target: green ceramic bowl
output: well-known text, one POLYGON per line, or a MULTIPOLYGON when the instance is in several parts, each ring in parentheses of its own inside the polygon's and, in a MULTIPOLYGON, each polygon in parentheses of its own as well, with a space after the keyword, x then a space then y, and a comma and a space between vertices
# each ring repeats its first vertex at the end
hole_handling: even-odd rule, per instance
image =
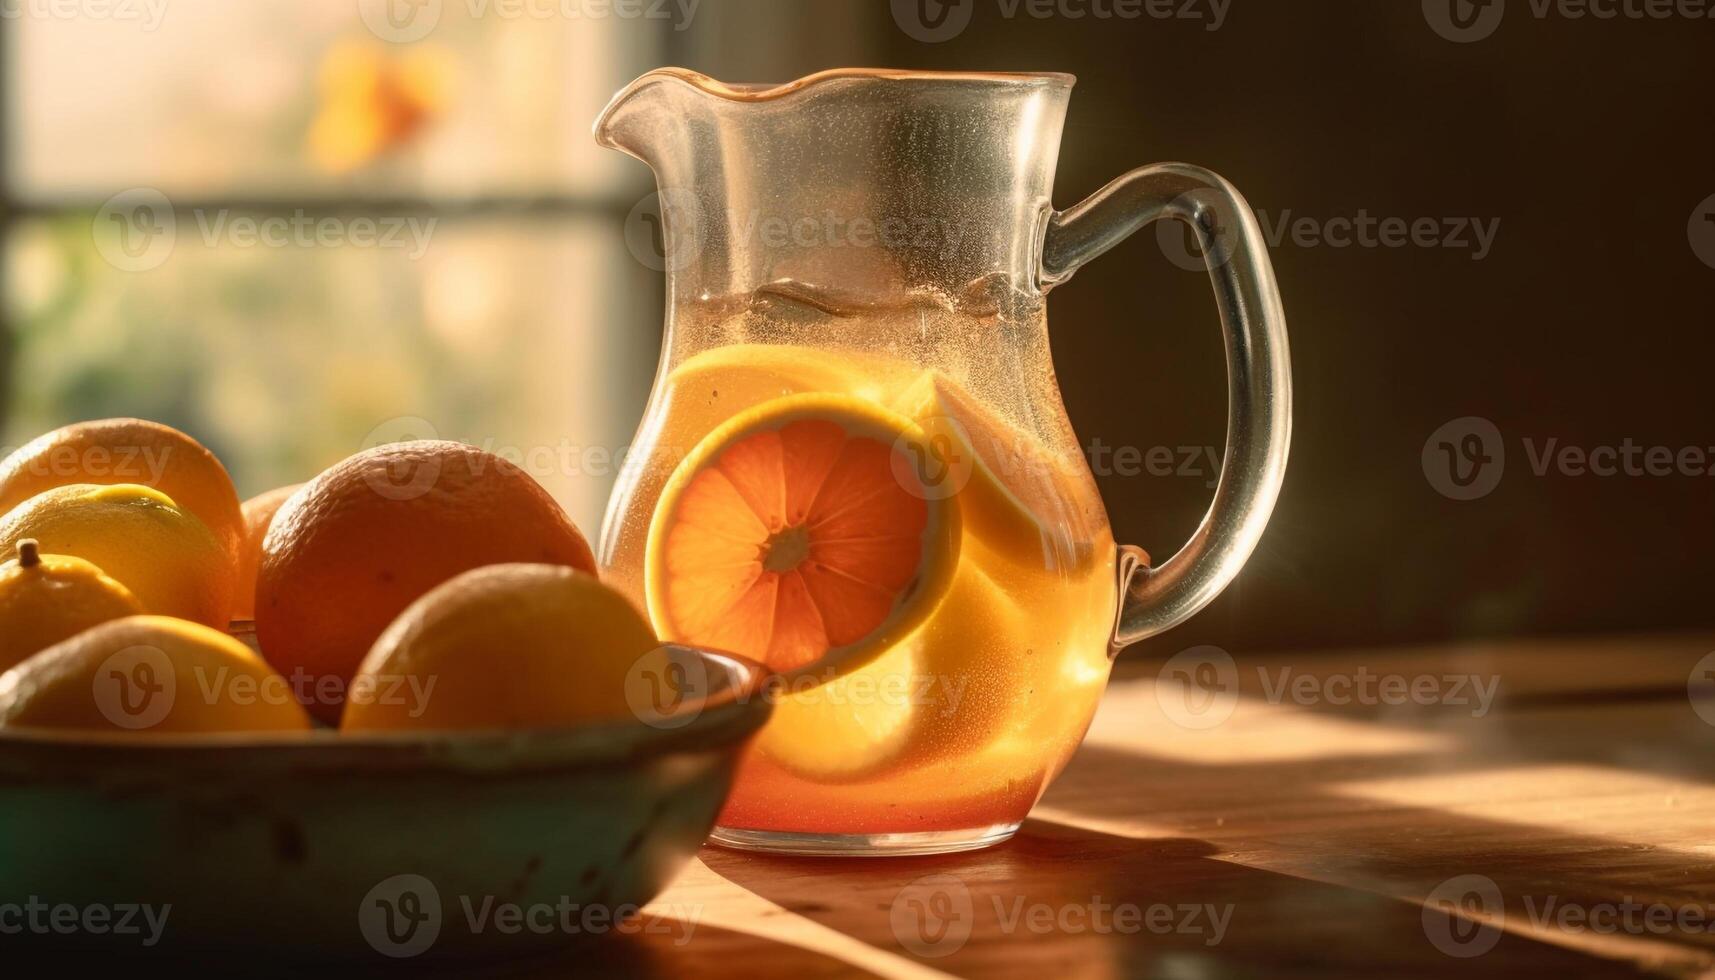
POLYGON ((769 714, 762 667, 727 655, 673 648, 708 680, 708 696, 670 725, 614 724, 555 732, 348 736, 154 737, 0 733, 0 926, 6 943, 135 951, 168 955, 239 949, 294 959, 526 955, 647 924, 647 916, 616 931, 614 923, 654 897, 703 843, 728 793, 740 750, 769 714))

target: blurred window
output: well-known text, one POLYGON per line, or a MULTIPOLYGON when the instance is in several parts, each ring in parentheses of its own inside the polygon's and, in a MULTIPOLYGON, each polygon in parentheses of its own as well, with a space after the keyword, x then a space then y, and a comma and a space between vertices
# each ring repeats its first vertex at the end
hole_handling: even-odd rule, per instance
POLYGON ((67 421, 118 414, 142 415, 186 428, 217 450, 247 495, 301 480, 370 443, 433 434, 505 452, 537 474, 591 534, 611 478, 611 453, 629 437, 643 394, 613 391, 653 342, 623 324, 649 321, 656 275, 626 253, 620 223, 649 186, 643 168, 593 144, 589 126, 614 89, 656 62, 671 24, 616 16, 569 18, 564 7, 401 0, 265 3, 219 0, 141 0, 113 4, 25 5, 5 21, 5 331, 3 441, 7 447, 67 421))

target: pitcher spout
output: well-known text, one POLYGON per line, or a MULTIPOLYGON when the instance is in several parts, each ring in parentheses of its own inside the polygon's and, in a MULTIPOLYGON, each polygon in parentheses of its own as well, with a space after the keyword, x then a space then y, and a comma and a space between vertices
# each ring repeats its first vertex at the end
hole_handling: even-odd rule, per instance
POLYGON ((595 124, 596 141, 640 159, 653 169, 662 195, 662 226, 676 230, 675 241, 695 243, 694 259, 668 267, 677 294, 744 295, 782 280, 846 295, 897 295, 902 286, 958 297, 977 281, 1003 280, 1034 289, 1038 230, 1047 211, 1071 76, 1049 73, 948 73, 839 68, 781 84, 729 84, 689 70, 665 67, 642 76, 616 95, 595 124))
POLYGON ((687 81, 687 76, 704 77, 685 70, 668 68, 652 71, 638 78, 616 93, 599 115, 594 125, 594 138, 599 145, 626 153, 653 166, 671 133, 662 126, 663 121, 675 117, 683 118, 685 110, 694 110, 702 100, 696 86, 687 81))

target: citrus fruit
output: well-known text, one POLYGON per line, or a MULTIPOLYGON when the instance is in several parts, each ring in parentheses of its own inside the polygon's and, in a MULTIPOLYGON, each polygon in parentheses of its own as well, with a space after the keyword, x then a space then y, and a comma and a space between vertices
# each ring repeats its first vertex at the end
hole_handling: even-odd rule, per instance
POLYGON ((0 463, 0 514, 47 490, 71 484, 131 484, 151 487, 167 495, 182 509, 196 516, 213 534, 236 566, 245 529, 237 493, 225 468, 211 452, 187 434, 154 422, 125 418, 77 423, 48 433, 23 446, 0 463))
POLYGON ((232 637, 206 626, 161 616, 132 616, 99 625, 33 656, 0 677, 0 728, 38 728, 158 734, 307 731, 312 725, 283 680, 266 663, 232 637))
POLYGON ((338 720, 340 692, 386 627, 415 600, 460 573, 488 565, 520 562, 563 565, 594 573, 595 565, 588 543, 556 503, 524 470, 492 454, 452 442, 423 441, 380 446, 342 461, 299 490, 278 511, 264 542, 256 592, 256 632, 265 657, 289 677, 299 673, 340 681, 332 698, 318 694, 311 710, 326 721, 338 720))
POLYGON ((1030 634, 1023 608, 1008 597, 972 562, 963 563, 940 606, 913 636, 869 663, 816 688, 783 692, 756 743, 757 751, 795 775, 811 780, 841 782, 874 777, 907 766, 920 766, 987 745, 1015 712, 1007 693, 1019 691, 1019 637, 1030 634))
POLYGON ((235 599, 233 620, 252 620, 254 616, 256 581, 263 541, 277 511, 301 485, 295 485, 275 489, 248 500, 241 506, 246 528, 246 537, 240 553, 235 580, 235 599))
POLYGON ((467 572, 439 586, 413 604, 382 635, 357 671, 341 725, 342 731, 441 730, 510 730, 566 727, 630 716, 624 684, 635 663, 658 645, 653 632, 632 602, 591 575, 565 566, 508 563, 467 572))
POLYGON ((670 410, 681 427, 706 418, 705 432, 741 410, 787 395, 824 391, 845 392, 869 401, 882 402, 912 379, 910 370, 902 363, 872 355, 796 345, 743 343, 713 348, 684 360, 669 373, 666 391, 671 392, 670 410))
POLYGON ((88 562, 75 557, 41 554, 36 540, 26 538, 16 544, 17 558, 0 566, 0 672, 8 669, 35 653, 104 622, 144 612, 142 605, 127 588, 88 562))
POLYGON ((206 526, 160 491, 139 485, 114 485, 71 485, 50 489, 17 506, 0 521, 0 554, 12 553, 24 538, 36 539, 43 553, 79 557, 95 565, 132 592, 148 613, 177 617, 224 629, 229 623, 234 596, 229 555, 206 526))
POLYGON ((939 602, 958 562, 961 520, 957 503, 930 492, 912 466, 924 449, 923 432, 910 421, 857 397, 810 393, 772 400, 730 419, 711 433, 677 468, 660 497, 648 537, 645 581, 650 615, 662 639, 738 653, 780 671, 848 670, 869 661, 909 633, 939 602))
POLYGON ((923 428, 934 459, 928 466, 941 478, 941 486, 959 498, 968 534, 988 551, 1023 562, 1071 573, 1086 569, 1094 555, 1088 544, 1092 520, 1105 528, 1105 515, 1090 515, 1074 509, 1074 501, 1094 498, 1093 488, 1077 488, 1078 475, 1040 440, 1005 421, 940 372, 927 371, 895 397, 890 406, 923 428))
POLYGON ((912 376, 901 365, 868 355, 838 353, 795 345, 738 343, 707 350, 680 363, 669 374, 662 389, 665 404, 657 416, 659 442, 650 459, 635 474, 641 485, 638 499, 657 499, 662 485, 689 449, 734 415, 766 402, 791 395, 825 391, 842 391, 880 404, 912 376))
MULTIPOLYGON (((898 363, 874 356, 788 344, 730 343, 701 351, 672 365, 657 385, 657 400, 634 444, 649 447, 647 452, 629 455, 613 498, 600 549, 603 563, 615 583, 641 606, 646 604, 643 576, 649 520, 667 480, 693 447, 733 416, 765 402, 792 395, 823 391, 842 391, 880 404, 914 374, 898 363)), ((712 341, 741 333, 722 329, 712 341)))

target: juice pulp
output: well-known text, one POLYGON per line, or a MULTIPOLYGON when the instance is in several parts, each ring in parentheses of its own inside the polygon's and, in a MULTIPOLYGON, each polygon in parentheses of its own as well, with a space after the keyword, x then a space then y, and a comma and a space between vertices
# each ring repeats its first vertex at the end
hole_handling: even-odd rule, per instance
POLYGON ((1107 679, 1117 594, 1114 541, 1096 490, 1060 404, 1039 310, 1027 316, 971 316, 928 301, 837 315, 787 297, 753 297, 680 315, 665 367, 604 529, 603 558, 610 579, 646 609, 644 578, 651 516, 674 467, 722 422, 748 408, 788 395, 822 392, 860 397, 914 418, 944 419, 984 465, 956 495, 966 513, 956 573, 946 595, 922 625, 867 665, 834 679, 808 677, 779 697, 773 719, 748 751, 720 824, 733 829, 825 834, 874 834, 961 830, 1021 821, 1081 741, 1107 679))

